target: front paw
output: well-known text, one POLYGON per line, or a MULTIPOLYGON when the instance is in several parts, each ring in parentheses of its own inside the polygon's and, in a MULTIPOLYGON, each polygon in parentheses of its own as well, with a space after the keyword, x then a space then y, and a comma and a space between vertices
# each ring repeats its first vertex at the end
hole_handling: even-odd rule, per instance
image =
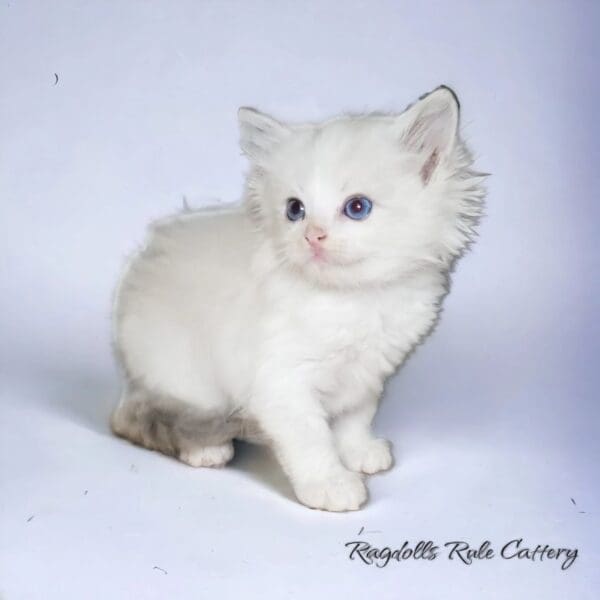
POLYGON ((390 469, 393 464, 393 458, 391 450, 391 443, 384 439, 370 439, 365 443, 347 448, 342 454, 342 458, 344 463, 350 470, 367 474, 372 474, 390 469))
POLYGON ((329 477, 310 480, 300 483, 294 483, 294 488, 296 495, 300 502, 311 508, 337 512, 357 510, 367 501, 367 489, 360 475, 349 471, 342 471, 329 477))

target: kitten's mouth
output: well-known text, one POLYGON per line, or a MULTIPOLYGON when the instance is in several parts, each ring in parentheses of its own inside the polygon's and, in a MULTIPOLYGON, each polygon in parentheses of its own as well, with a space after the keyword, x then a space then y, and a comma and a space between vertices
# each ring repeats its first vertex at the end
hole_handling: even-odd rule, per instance
POLYGON ((321 263, 325 263, 329 262, 329 259, 324 250, 318 249, 313 249, 311 254, 310 261, 313 262, 321 263))
POLYGON ((345 260, 341 258, 333 256, 322 250, 320 251, 313 251, 308 258, 305 265, 345 267, 350 267, 363 262, 363 258, 349 259, 345 260))

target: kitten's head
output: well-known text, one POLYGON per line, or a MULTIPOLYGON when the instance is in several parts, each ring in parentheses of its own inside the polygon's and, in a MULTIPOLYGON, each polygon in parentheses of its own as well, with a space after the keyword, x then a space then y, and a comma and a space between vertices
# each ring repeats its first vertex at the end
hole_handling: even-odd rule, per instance
POLYGON ((398 115, 343 116, 318 124, 288 125, 249 108, 240 108, 241 147, 252 163, 247 184, 247 200, 261 228, 272 243, 282 264, 319 284, 340 287, 380 284, 395 280, 429 264, 447 268, 472 240, 474 226, 481 211, 483 195, 482 176, 470 171, 471 157, 458 136, 459 106, 455 95, 447 87, 440 87, 398 115))

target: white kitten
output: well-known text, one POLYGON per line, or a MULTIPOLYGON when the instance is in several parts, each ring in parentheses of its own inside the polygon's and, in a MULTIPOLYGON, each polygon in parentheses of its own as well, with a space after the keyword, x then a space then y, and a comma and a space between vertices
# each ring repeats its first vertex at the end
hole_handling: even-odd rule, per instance
POLYGON ((483 202, 482 176, 469 170, 472 160, 458 136, 459 108, 453 92, 442 86, 399 115, 345 116, 314 125, 289 126, 251 109, 240 109, 241 145, 251 164, 244 206, 230 210, 208 210, 155 224, 146 247, 132 260, 118 291, 115 313, 115 343, 127 379, 122 399, 111 420, 117 434, 195 466, 222 466, 233 457, 233 437, 269 444, 291 481, 298 500, 310 507, 335 511, 359 509, 368 496, 362 476, 390 468, 393 461, 389 442, 372 436, 371 425, 385 381, 434 325, 447 287, 449 268, 470 242, 483 202))

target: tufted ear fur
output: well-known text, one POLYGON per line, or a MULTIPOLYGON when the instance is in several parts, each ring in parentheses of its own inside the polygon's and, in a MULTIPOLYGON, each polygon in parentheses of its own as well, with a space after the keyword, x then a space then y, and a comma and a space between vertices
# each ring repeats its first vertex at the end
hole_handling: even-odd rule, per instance
POLYGON ((447 86, 441 86, 421 99, 398 117, 401 128, 401 141, 403 148, 409 152, 419 155, 421 160, 419 174, 424 186, 428 184, 440 163, 450 155, 455 146, 459 122, 459 104, 456 96, 447 86))
POLYGON ((238 112, 238 116, 240 131, 240 145, 242 150, 251 161, 257 164, 262 164, 272 151, 275 146, 279 143, 290 133, 290 129, 285 125, 279 122, 273 118, 254 109, 246 107, 241 107, 238 112))

